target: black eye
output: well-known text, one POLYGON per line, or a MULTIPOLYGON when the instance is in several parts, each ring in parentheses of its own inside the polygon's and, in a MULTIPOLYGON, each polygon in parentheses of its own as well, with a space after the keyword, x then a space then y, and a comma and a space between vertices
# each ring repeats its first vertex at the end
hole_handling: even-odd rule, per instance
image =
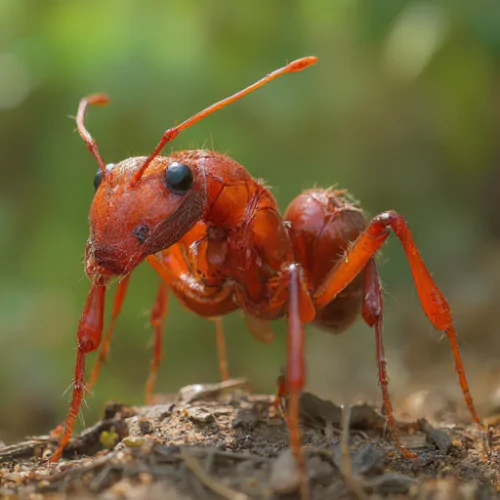
MULTIPOLYGON (((102 181, 103 175, 101 169, 98 169, 94 177, 94 187, 96 192, 102 181)), ((106 165, 106 171, 110 171, 114 168, 115 164, 111 163, 106 165)))
POLYGON ((101 169, 98 169, 94 177, 93 184, 94 182, 94 187, 96 191, 101 183, 102 179, 102 173, 101 169))
POLYGON ((144 243, 149 233, 149 227, 145 225, 138 225, 134 230, 134 235, 140 244, 144 243))
POLYGON ((163 175, 163 182, 168 189, 174 193, 179 194, 184 194, 191 188, 193 181, 193 175, 191 169, 187 165, 176 162, 172 162, 166 169, 163 175))

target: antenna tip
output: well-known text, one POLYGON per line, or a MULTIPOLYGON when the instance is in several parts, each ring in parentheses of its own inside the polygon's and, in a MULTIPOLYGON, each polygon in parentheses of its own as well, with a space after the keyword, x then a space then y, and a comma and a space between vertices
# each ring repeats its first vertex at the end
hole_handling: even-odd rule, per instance
POLYGON ((92 94, 86 97, 85 99, 88 104, 93 105, 107 105, 110 101, 109 96, 106 94, 102 93, 98 93, 96 94, 92 94))
POLYGON ((318 58, 315 56, 309 56, 293 61, 287 65, 289 66, 288 67, 289 71, 294 72, 302 71, 304 69, 318 62, 318 58))

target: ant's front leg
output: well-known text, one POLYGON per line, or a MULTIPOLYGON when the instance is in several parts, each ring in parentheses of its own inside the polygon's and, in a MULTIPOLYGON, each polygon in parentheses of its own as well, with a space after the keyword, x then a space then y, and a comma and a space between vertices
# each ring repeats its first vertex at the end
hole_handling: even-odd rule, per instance
POLYGON ((173 292, 185 308, 207 318, 214 320, 216 328, 216 338, 220 373, 222 381, 229 380, 228 366, 222 316, 236 308, 232 297, 232 289, 228 288, 207 287, 199 277, 194 275, 187 264, 179 246, 169 248, 168 259, 163 256, 152 255, 147 257, 146 260, 173 292))
POLYGON ((112 336, 114 331, 115 325, 121 310, 125 297, 130 279, 130 275, 126 275, 119 283, 114 299, 111 320, 106 332, 88 382, 86 388, 86 393, 91 393, 91 392, 97 381, 102 366, 108 359, 112 336))
POLYGON ((150 367, 150 373, 146 385, 146 404, 153 404, 154 387, 159 366, 162 356, 162 349, 163 321, 167 313, 168 303, 168 289, 166 284, 162 280, 159 285, 157 295, 151 312, 150 321, 154 331, 153 354, 150 367))
POLYGON ((57 449, 51 458, 51 462, 57 462, 60 458, 66 445, 68 444, 73 430, 75 420, 80 408, 85 392, 85 376, 84 372, 85 364, 85 357, 88 353, 97 349, 100 343, 103 329, 103 322, 104 306, 106 286, 98 284, 92 283, 78 327, 77 338, 77 354, 74 373, 73 391, 71 404, 69 413, 63 425, 63 433, 57 449))

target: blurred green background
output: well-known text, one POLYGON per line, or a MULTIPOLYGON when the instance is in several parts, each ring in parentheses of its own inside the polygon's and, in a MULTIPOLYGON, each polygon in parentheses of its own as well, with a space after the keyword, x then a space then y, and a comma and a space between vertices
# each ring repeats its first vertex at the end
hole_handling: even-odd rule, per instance
MULTIPOLYGON (((317 55, 320 63, 302 73, 285 76, 183 133, 171 147, 186 149, 207 146, 229 154, 255 175, 266 179, 283 209, 300 191, 315 185, 348 188, 370 215, 394 208, 407 218, 423 256, 452 305, 472 389, 483 416, 495 410, 500 397, 499 325, 500 265, 500 150, 498 140, 500 125, 500 2, 444 1, 280 0, 267 2, 86 0, 0 0, 0 147, 2 158, 0 209, 0 439, 8 441, 29 433, 44 432, 65 418, 75 353, 75 332, 89 286, 83 272, 82 256, 88 232, 87 213, 93 194, 93 176, 98 166, 75 131, 74 116, 80 97, 95 92, 107 92, 113 101, 109 107, 89 110, 86 122, 106 163, 150 152, 166 128, 299 56, 317 55)), ((446 340, 431 328, 420 308, 406 260, 397 240, 392 236, 379 261, 386 294, 385 338, 392 392, 400 415, 425 413, 432 401, 454 405, 461 415, 464 407, 446 340)), ((151 330, 147 319, 158 281, 148 266, 136 269, 106 367, 84 413, 91 423, 107 399, 141 403, 149 366, 151 330)), ((372 400, 380 404, 372 332, 359 320, 348 332, 337 338, 307 327, 308 389, 326 397, 372 400)), ((186 384, 218 381, 214 324, 188 313, 172 302, 166 325, 165 354, 157 386, 159 392, 171 392, 186 384)), ((248 377, 255 391, 274 391, 276 378, 285 362, 285 324, 277 323, 277 341, 271 347, 258 344, 245 330, 241 316, 237 312, 225 319, 231 375, 248 377)))

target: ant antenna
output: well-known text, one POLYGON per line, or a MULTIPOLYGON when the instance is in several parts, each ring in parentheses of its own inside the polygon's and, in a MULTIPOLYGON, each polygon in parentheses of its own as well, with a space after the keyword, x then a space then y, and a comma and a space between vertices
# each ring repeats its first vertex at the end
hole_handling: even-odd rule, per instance
POLYGON ((109 97, 105 94, 93 94, 86 97, 82 98, 79 104, 76 120, 78 131, 83 140, 85 141, 90 152, 96 158, 103 176, 103 179, 106 175, 106 167, 99 153, 97 144, 84 125, 84 116, 88 105, 107 105, 109 102, 109 97))
MULTIPOLYGON (((302 71, 304 69, 316 63, 319 59, 314 56, 309 56, 294 61, 281 68, 274 71, 255 83, 231 96, 213 104, 180 124, 167 130, 154 150, 147 158, 144 163, 134 175, 131 181, 131 187, 140 180, 144 172, 151 162, 160 152, 166 144, 176 138, 179 133, 214 112, 239 99, 278 77, 287 73, 302 71)), ((90 150, 90 143, 87 142, 90 150)))

